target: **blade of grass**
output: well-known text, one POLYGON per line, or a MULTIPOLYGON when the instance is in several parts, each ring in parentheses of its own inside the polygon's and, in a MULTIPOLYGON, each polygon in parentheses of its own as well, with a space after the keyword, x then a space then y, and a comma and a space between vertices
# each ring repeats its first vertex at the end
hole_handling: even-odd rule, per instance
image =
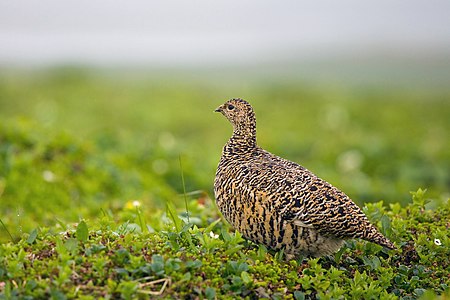
POLYGON ((6 226, 0 218, 0 222, 5 230, 9 236, 11 240, 13 243, 15 242, 13 237, 6 226))
MULTIPOLYGON (((143 221, 141 211, 139 206, 135 206, 137 215, 138 217, 139 225, 141 228, 141 229, 143 233, 144 229, 145 222, 143 221)), ((147 226, 147 231, 150 232, 150 231, 147 226)))
POLYGON ((172 221, 173 221, 176 231, 179 232, 181 231, 181 227, 182 221, 176 213, 176 211, 172 203, 168 200, 167 202, 166 200, 166 211, 172 221))
POLYGON ((182 164, 181 154, 179 157, 179 161, 181 173, 182 185, 183 189, 183 193, 184 197, 186 211, 188 224, 190 222, 189 215, 188 205, 187 201, 187 197, 185 184, 184 175, 182 164))

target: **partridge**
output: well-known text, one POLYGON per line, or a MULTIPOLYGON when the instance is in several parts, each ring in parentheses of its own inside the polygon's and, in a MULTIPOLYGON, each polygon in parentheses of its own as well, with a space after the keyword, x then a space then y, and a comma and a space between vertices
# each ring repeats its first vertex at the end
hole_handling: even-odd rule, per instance
POLYGON ((395 250, 394 244, 381 234, 369 221, 363 212, 346 194, 298 164, 277 156, 259 147, 256 138, 256 120, 254 110, 248 102, 239 98, 229 100, 215 110, 225 116, 233 126, 233 134, 224 147, 214 180, 214 191, 217 205, 226 220, 247 239, 276 250, 282 250, 291 257, 301 255, 317 257, 331 254, 339 250, 345 239, 360 238, 395 250))

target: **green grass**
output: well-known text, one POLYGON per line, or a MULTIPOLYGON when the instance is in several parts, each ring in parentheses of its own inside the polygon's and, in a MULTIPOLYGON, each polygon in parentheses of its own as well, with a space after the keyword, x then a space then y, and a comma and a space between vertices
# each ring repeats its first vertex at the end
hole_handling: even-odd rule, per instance
POLYGON ((160 297, 184 297, 188 294, 202 298, 227 297, 281 297, 285 294, 300 300, 304 296, 369 298, 372 294, 416 298, 426 290, 441 294, 449 284, 449 220, 450 150, 450 90, 413 87, 313 86, 298 82, 283 83, 279 80, 245 82, 213 78, 202 80, 193 76, 171 78, 167 76, 118 74, 113 75, 78 69, 62 69, 43 72, 0 72, 0 242, 0 298, 33 296, 43 298, 100 297, 127 298, 144 297, 146 291, 156 291, 166 284, 160 297), (212 183, 222 147, 231 133, 231 127, 224 118, 212 111, 228 98, 238 96, 251 101, 257 113, 259 144, 272 152, 300 163, 346 192, 362 207, 367 203, 366 212, 375 223, 402 248, 399 252, 386 252, 375 245, 349 241, 343 252, 333 258, 285 263, 280 260, 281 253, 267 253, 266 249, 244 241, 221 221, 213 200, 212 183), (427 189, 426 196, 419 190, 411 200, 410 190, 427 189))

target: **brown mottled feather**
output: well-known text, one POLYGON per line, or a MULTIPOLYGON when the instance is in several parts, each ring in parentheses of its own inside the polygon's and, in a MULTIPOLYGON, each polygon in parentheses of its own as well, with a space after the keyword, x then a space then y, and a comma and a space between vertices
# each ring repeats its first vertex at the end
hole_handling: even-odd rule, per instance
POLYGON ((293 255, 304 254, 302 255, 321 256, 336 252, 347 238, 361 238, 394 249, 394 245, 373 226, 358 206, 345 194, 327 182, 321 179, 302 166, 274 155, 256 145, 256 120, 251 104, 241 99, 231 99, 217 109, 232 123, 234 130, 232 136, 224 147, 214 182, 214 188, 217 205, 227 221, 245 237, 274 249, 284 249, 287 254, 293 255))

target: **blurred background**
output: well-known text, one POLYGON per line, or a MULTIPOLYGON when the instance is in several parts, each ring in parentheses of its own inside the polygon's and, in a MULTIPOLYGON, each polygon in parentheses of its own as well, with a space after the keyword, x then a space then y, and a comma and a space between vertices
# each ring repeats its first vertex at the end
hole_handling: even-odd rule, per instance
POLYGON ((410 202, 409 192, 425 187, 430 197, 437 201, 449 198, 450 181, 450 1, 417 1, 284 1, 278 4, 271 1, 130 1, 23 1, 0 1, 0 217, 11 231, 18 234, 37 225, 52 225, 58 220, 72 222, 100 215, 100 211, 112 215, 138 201, 149 218, 169 200, 183 208, 181 172, 185 178, 186 190, 194 201, 211 201, 213 178, 223 145, 231 134, 231 127, 223 117, 212 112, 228 98, 241 97, 252 102, 257 114, 259 144, 267 150, 301 164, 346 192, 359 204, 382 200, 386 203, 410 202))

